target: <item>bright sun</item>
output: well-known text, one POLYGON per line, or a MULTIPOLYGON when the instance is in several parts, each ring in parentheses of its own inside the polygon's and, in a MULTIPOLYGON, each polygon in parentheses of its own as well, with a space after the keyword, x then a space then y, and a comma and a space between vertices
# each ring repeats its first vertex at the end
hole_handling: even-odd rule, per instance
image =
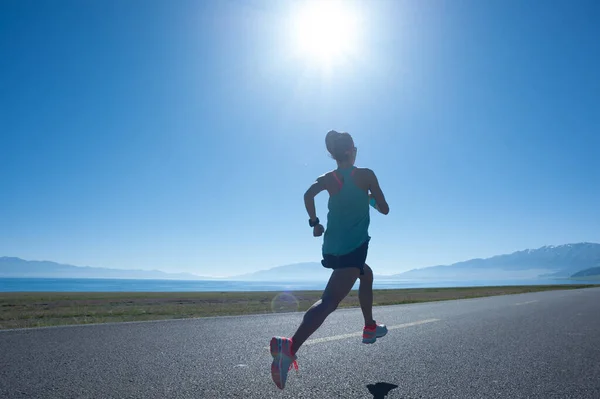
POLYGON ((295 48, 301 56, 306 58, 323 66, 330 66, 335 63, 346 60, 355 55, 358 50, 359 28, 358 14, 350 6, 350 2, 338 0, 315 0, 304 3, 295 16, 294 30, 295 42, 295 48))

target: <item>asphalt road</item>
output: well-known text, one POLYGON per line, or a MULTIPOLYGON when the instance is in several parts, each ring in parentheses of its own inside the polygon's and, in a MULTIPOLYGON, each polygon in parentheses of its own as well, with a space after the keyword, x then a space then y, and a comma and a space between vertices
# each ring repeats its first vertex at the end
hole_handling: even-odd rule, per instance
POLYGON ((361 344, 362 317, 359 310, 337 310, 298 353, 299 373, 291 371, 285 391, 278 390, 270 379, 271 358, 267 348, 272 335, 291 335, 303 315, 299 313, 51 328, 0 331, 0 398, 358 398, 600 398, 600 288, 583 289, 376 308, 375 317, 390 327, 389 334, 372 345, 361 344))

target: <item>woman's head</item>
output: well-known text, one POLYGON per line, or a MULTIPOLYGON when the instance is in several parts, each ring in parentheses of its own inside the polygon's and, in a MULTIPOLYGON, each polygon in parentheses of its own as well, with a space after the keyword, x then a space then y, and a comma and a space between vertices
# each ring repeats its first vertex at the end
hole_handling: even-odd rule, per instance
POLYGON ((355 160, 356 150, 353 140, 350 134, 345 132, 342 133, 332 130, 326 134, 326 145, 327 149, 333 158, 339 163, 345 163, 347 162, 353 164, 355 160))

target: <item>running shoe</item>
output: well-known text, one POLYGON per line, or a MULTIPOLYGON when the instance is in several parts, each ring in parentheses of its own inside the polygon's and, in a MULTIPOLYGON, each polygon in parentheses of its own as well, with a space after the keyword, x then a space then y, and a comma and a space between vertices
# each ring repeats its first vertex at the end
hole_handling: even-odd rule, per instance
POLYGON ((273 360, 271 367, 271 372, 272 378, 276 385, 280 389, 284 389, 289 371, 293 367, 298 371, 297 359, 296 355, 292 354, 292 341, 290 338, 280 337, 273 337, 270 342, 270 349, 273 360))
POLYGON ((388 331, 386 325, 376 323, 372 325, 365 326, 363 330, 363 339, 362 343, 369 344, 375 343, 377 338, 380 338, 386 335, 388 331))

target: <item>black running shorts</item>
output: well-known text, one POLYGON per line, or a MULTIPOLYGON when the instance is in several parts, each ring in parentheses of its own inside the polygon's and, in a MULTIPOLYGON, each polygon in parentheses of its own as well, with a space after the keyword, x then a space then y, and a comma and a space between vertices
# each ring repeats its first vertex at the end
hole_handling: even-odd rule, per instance
POLYGON ((369 240, 367 240, 361 246, 350 253, 338 256, 326 254, 323 255, 322 265, 326 268, 337 269, 353 267, 357 267, 360 271, 360 275, 364 275, 364 267, 367 257, 369 240))

